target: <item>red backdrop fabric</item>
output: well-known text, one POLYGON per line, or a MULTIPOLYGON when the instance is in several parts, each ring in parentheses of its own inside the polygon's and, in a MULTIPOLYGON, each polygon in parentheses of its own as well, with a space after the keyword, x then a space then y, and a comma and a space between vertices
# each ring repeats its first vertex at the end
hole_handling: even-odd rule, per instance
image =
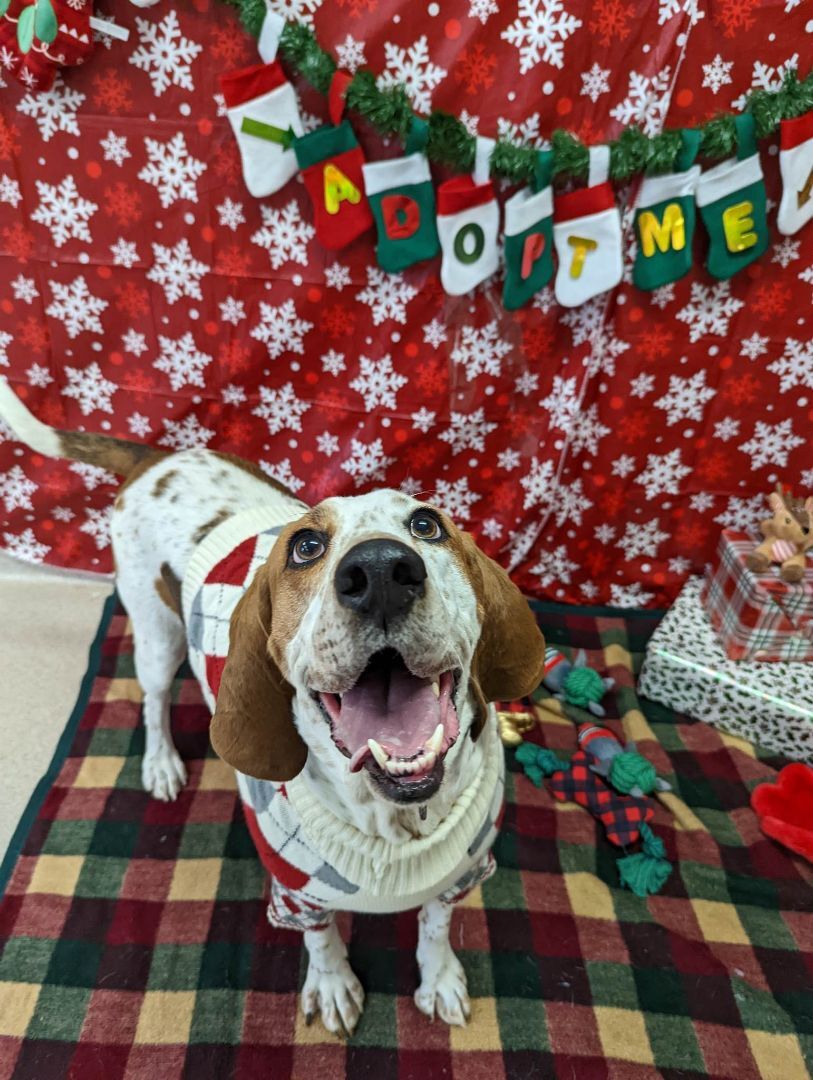
MULTIPOLYGON (((730 281, 716 282, 704 271, 705 238, 696 238, 695 269, 686 279, 648 295, 632 287, 630 214, 625 219, 627 273, 621 287, 573 311, 558 308, 549 288, 518 313, 503 310, 501 276, 469 298, 446 298, 438 283, 439 259, 397 275, 376 268, 372 232, 337 254, 324 250, 313 236, 311 208, 298 177, 274 197, 256 201, 242 183, 238 151, 219 96, 218 74, 257 61, 256 48, 228 7, 206 0, 137 9, 121 0, 114 19, 131 30, 129 43, 101 38, 85 67, 66 70, 49 93, 32 97, 5 72, 0 98, 0 369, 39 417, 54 425, 135 437, 165 447, 209 446, 250 457, 310 501, 387 484, 425 493, 471 530, 528 594, 557 601, 663 605, 710 556, 721 526, 749 527, 761 518, 765 492, 778 480, 811 489, 813 227, 790 239, 776 233, 777 139, 759 144, 770 200, 771 248, 762 260, 730 281)), ((389 82, 405 81, 417 110, 448 108, 485 135, 505 134, 538 141, 558 125, 598 143, 635 121, 649 133, 699 122, 738 101, 751 86, 776 86, 789 63, 806 74, 813 55, 813 24, 800 0, 667 0, 635 4, 617 0, 450 0, 444 4, 393 0, 286 0, 271 5, 314 25, 322 44, 351 69, 362 61, 389 82)), ((112 567, 107 525, 114 479, 94 469, 32 456, 0 429, 0 543, 18 557, 104 572, 112 567)), ((308 127, 327 121, 327 102, 297 82, 308 127)), ((398 153, 355 125, 369 158, 398 153)))

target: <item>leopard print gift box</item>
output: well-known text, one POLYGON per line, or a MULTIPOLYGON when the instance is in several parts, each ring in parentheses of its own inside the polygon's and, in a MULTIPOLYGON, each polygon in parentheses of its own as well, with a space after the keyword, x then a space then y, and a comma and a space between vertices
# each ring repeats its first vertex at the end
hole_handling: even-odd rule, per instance
POLYGON ((641 695, 797 760, 813 763, 813 662, 769 662, 729 661, 701 604, 702 578, 689 579, 672 607, 650 639, 638 686, 641 695))

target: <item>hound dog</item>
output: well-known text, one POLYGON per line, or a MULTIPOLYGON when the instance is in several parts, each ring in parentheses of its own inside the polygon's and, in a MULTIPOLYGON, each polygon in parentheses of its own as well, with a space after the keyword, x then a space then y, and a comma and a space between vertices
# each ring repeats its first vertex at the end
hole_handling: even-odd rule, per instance
POLYGON ((546 646, 531 611, 504 571, 439 509, 393 490, 329 499, 310 509, 245 460, 203 449, 164 454, 134 442, 49 428, 35 418, 1 379, 0 412, 20 439, 42 454, 87 462, 125 477, 110 518, 117 588, 132 621, 136 673, 144 693, 145 749, 142 766, 143 786, 158 799, 174 799, 187 777, 170 732, 170 687, 186 652, 213 713, 210 738, 217 753, 235 769, 249 828, 271 880, 268 914, 272 924, 302 929, 310 961, 300 1001, 308 1022, 318 1013, 330 1032, 353 1032, 362 1012, 363 994, 334 921, 335 911, 394 912, 420 907, 417 955, 421 980, 414 999, 420 1011, 453 1024, 465 1024, 470 1012, 464 972, 448 941, 453 904, 494 871, 491 849, 502 804, 504 765, 492 701, 527 695, 541 680, 546 646))

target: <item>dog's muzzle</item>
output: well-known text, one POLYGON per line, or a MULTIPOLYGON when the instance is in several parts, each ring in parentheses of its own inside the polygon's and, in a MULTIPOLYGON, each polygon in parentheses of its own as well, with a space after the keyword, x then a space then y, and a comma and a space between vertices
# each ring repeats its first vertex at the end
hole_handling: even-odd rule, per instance
POLYGON ((408 613, 416 599, 424 595, 427 574, 425 564, 419 554, 404 544, 394 539, 373 539, 357 544, 344 555, 335 572, 334 583, 339 603, 374 624, 383 627, 408 613))

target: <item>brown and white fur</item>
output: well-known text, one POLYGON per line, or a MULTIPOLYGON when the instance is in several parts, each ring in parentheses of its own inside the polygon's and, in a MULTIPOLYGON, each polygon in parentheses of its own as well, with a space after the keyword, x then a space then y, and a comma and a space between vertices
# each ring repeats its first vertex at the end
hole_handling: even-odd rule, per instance
MULTIPOLYGON (((409 516, 426 505, 399 492, 383 491, 355 497, 329 499, 302 515, 302 504, 289 495, 293 524, 281 537, 232 619, 231 649, 211 733, 217 751, 244 773, 285 780, 284 766, 274 776, 252 765, 260 757, 250 740, 235 748, 233 734, 238 724, 251 729, 252 688, 244 686, 241 650, 249 651, 261 630, 262 663, 271 665, 292 694, 285 702, 290 714, 273 731, 280 744, 301 746, 314 790, 321 791, 335 813, 367 834, 397 841, 430 833, 447 812, 467 780, 479 768, 484 738, 497 738, 494 713, 484 702, 528 693, 538 681, 544 661, 544 642, 525 604, 505 574, 435 509, 449 542, 429 544, 409 533, 409 516), (414 676, 435 679, 454 668, 460 736, 445 754, 442 783, 419 804, 386 794, 365 769, 351 773, 330 732, 318 695, 340 695, 352 687, 372 655, 383 648, 396 649, 414 676), (335 568, 348 550, 370 536, 394 538, 421 554, 427 573, 425 593, 407 615, 388 626, 367 624, 336 600, 335 568), (287 551, 291 538, 317 526, 329 539, 329 548, 317 567, 291 571, 287 551), (252 607, 261 591, 269 610, 252 607), (229 664, 236 673, 227 695, 229 664)), ((170 732, 170 687, 188 646, 180 607, 180 585, 195 549, 212 529, 232 515, 268 501, 273 484, 255 465, 207 449, 165 454, 132 442, 51 429, 36 419, 1 379, 0 413, 19 438, 41 454, 90 462, 126 477, 113 509, 111 529, 118 592, 133 624, 136 675, 144 693, 145 750, 142 765, 143 787, 160 800, 174 799, 187 777, 170 732)), ((352 1032, 361 1014, 364 993, 350 967, 345 947, 332 920, 326 929, 304 932, 310 962, 300 1002, 308 1019, 318 1012, 330 1032, 352 1032)), ((431 899, 420 910, 417 956, 422 978, 414 1000, 423 1013, 463 1025, 470 1014, 465 974, 449 943, 450 905, 431 899)))

